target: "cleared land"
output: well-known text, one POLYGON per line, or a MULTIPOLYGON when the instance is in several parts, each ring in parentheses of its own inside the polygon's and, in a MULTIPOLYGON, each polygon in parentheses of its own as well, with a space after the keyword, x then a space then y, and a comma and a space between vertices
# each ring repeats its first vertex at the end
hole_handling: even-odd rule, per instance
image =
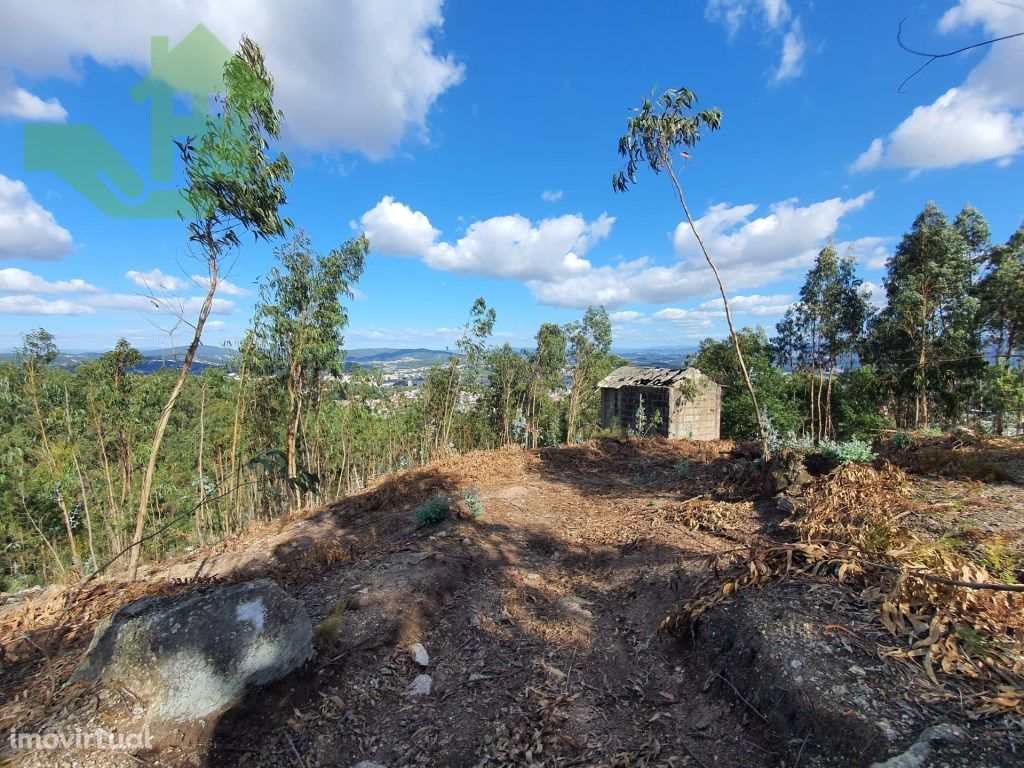
MULTIPOLYGON (((1024 448, 1010 441, 965 444, 935 439, 890 457, 909 469, 847 467, 808 478, 791 511, 769 496, 743 447, 724 442, 607 441, 555 449, 467 454, 395 476, 323 510, 303 511, 236 541, 152 568, 134 585, 112 578, 13 599, 0 609, 0 640, 5 651, 0 728, 127 722, 136 715, 130 693, 64 687, 101 617, 143 595, 178 593, 268 575, 304 604, 319 629, 317 658, 302 671, 258 693, 203 731, 177 735, 153 753, 65 755, 68 765, 154 765, 353 766, 365 759, 387 766, 764 766, 867 765, 904 752, 928 726, 944 723, 963 729, 952 741, 936 741, 924 765, 1013 765, 1021 756, 1019 593, 971 590, 931 583, 923 587, 937 612, 958 610, 955 649, 931 649, 926 603, 885 608, 901 564, 969 569, 963 575, 1021 582, 1024 572, 1024 448), (906 536, 950 563, 897 558, 869 565, 867 529, 901 546, 906 536), (414 509, 436 493, 455 499, 455 516, 440 525, 416 529, 414 509), (434 678, 430 695, 410 698, 409 685, 424 670, 434 678), (474 488, 486 513, 477 521, 459 498, 474 488), (431 665, 421 670, 407 649, 415 641, 426 646, 431 665), (824 556, 808 548, 809 530, 833 543, 824 556), (700 615, 694 637, 686 617, 700 615)), ((42 766, 60 762, 35 755, 26 760, 42 766)))

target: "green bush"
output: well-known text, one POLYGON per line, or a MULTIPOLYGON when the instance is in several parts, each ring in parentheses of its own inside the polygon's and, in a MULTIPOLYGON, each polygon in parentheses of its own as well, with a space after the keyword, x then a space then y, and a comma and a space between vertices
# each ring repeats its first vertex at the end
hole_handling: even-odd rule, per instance
POLYGON ((418 528, 440 523, 448 519, 451 509, 448 499, 439 494, 436 494, 426 502, 417 508, 415 514, 415 523, 418 528))
POLYGON ((871 463, 877 456, 868 442, 859 440, 851 440, 843 442, 836 442, 829 440, 822 440, 817 448, 822 455, 839 463, 871 463))
POLYGON ((483 503, 480 499, 476 490, 471 488, 465 491, 462 495, 462 499, 463 503, 472 516, 475 521, 481 521, 485 515, 485 509, 483 503))
POLYGON ((897 450, 904 450, 910 446, 913 440, 910 434, 904 431, 899 431, 890 440, 890 446, 897 450))

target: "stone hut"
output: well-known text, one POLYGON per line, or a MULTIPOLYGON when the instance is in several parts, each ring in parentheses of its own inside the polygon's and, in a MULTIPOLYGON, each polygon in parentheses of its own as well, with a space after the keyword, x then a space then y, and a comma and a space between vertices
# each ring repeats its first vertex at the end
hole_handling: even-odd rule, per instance
POLYGON ((669 438, 701 440, 717 440, 720 436, 721 406, 722 387, 694 368, 677 369, 625 366, 617 369, 598 383, 601 396, 601 424, 602 428, 637 430, 637 412, 642 405, 648 427, 652 432, 669 438), (660 420, 655 417, 656 411, 660 416, 660 420))

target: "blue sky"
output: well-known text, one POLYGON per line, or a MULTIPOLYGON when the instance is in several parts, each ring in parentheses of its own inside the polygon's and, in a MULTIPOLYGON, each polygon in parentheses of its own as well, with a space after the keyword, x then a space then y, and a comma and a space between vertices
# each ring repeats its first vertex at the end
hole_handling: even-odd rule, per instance
MULTIPOLYGON (((172 48, 200 22, 232 49, 244 33, 263 45, 287 122, 283 148, 296 166, 286 213, 325 251, 363 230, 374 243, 346 335, 350 346, 450 346, 476 295, 497 309, 496 340, 527 344, 541 321, 572 321, 588 303, 605 303, 614 319, 616 346, 688 345, 725 330, 711 275, 692 247, 666 179, 648 175, 626 196, 612 193, 609 177, 620 165, 614 149, 631 107, 654 87, 687 86, 726 115, 721 132, 705 137, 681 175, 702 234, 721 266, 741 323, 772 327, 794 296, 814 254, 828 238, 856 249, 865 281, 880 285, 886 255, 929 199, 951 214, 971 202, 989 219, 995 240, 1005 240, 1023 219, 1024 37, 933 63, 898 93, 899 83, 922 62, 896 46, 896 28, 904 16, 906 40, 922 50, 947 50, 995 35, 1024 31, 1024 5, 998 0, 842 3, 789 0, 721 0, 633 4, 594 2, 443 3, 427 0, 305 3, 301 13, 283 0, 104 2, 98 6, 60 0, 30 4, 0 0, 0 347, 11 348, 26 329, 46 326, 65 349, 106 349, 122 334, 141 348, 186 342, 191 331, 154 307, 146 292, 190 315, 202 290, 189 278, 203 270, 187 249, 184 225, 175 219, 114 218, 103 213, 52 172, 25 168, 23 126, 43 122, 93 125, 144 176, 150 155, 149 106, 133 101, 128 92, 150 68, 150 37, 167 34, 172 48)), ((203 341, 215 344, 240 337, 250 316, 258 281, 272 263, 271 247, 244 240, 203 341)))

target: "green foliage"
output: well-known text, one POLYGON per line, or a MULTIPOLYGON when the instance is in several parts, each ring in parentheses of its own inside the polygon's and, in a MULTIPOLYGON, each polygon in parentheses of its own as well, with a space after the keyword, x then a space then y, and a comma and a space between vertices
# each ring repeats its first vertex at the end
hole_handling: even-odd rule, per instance
POLYGON ((839 463, 870 463, 874 461, 876 456, 869 442, 858 440, 852 440, 841 442, 835 442, 827 439, 819 442, 818 449, 822 455, 839 463))
MULTIPOLYGON (((724 387, 723 393, 721 430, 723 438, 736 439, 755 439, 758 435, 758 424, 752 403, 744 388, 742 374, 731 341, 708 338, 701 342, 696 353, 689 355, 683 365, 695 367, 724 387)), ((742 351, 758 393, 762 408, 775 430, 782 434, 799 431, 803 422, 799 404, 794 397, 793 380, 773 364, 773 350, 763 330, 744 328, 738 334, 742 351)))
POLYGON ((911 435, 903 430, 893 435, 889 442, 891 447, 897 450, 905 450, 913 443, 913 439, 911 435))
POLYGON ((461 499, 463 503, 475 521, 481 521, 485 515, 485 507, 476 490, 471 488, 463 492, 461 499))
POLYGON ((684 148, 691 149, 700 141, 702 128, 713 132, 721 127, 722 112, 716 107, 698 111, 692 110, 698 99, 693 92, 685 88, 667 90, 659 98, 653 93, 644 99, 627 123, 627 132, 619 139, 618 153, 626 159, 625 167, 613 176, 612 187, 617 192, 624 192, 638 181, 636 175, 639 166, 646 163, 655 174, 668 169, 676 152, 689 157, 684 148))
POLYGON ((883 391, 891 398, 899 424, 917 427, 933 423, 937 408, 947 421, 958 421, 970 403, 985 364, 981 352, 980 303, 974 290, 975 250, 984 246, 980 238, 984 221, 966 209, 951 225, 938 207, 929 202, 890 258, 884 283, 889 301, 872 322, 864 358, 875 365, 883 391))
POLYGON ((420 528, 441 523, 449 518, 451 511, 449 499, 437 493, 415 510, 414 521, 417 528, 420 528))

